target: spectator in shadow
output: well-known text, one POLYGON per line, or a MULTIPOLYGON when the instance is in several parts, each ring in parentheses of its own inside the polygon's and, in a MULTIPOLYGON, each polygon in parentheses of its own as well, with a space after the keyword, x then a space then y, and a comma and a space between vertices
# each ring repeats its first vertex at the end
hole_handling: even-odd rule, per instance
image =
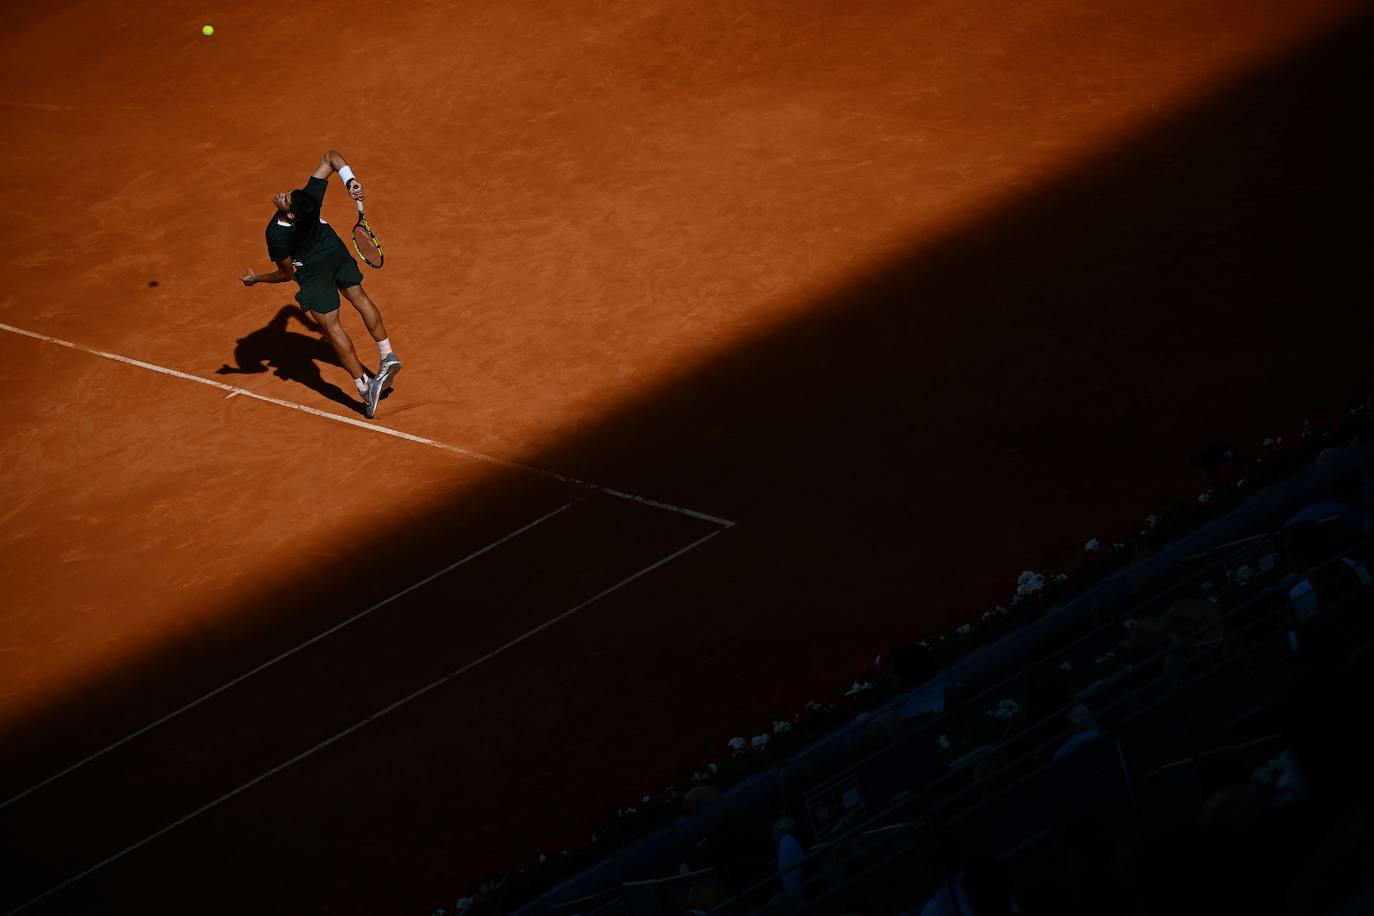
POLYGON ((773 840, 775 845, 780 891, 783 898, 790 902, 801 901, 803 875, 802 869, 805 853, 799 839, 796 822, 788 817, 781 817, 773 827, 773 840))
POLYGON ((1361 456, 1342 446, 1321 450, 1314 463, 1317 473, 1316 493, 1306 506, 1284 522, 1284 528, 1307 523, 1320 523, 1338 519, 1339 534, 1347 539, 1358 537, 1365 529, 1367 520, 1366 498, 1364 489, 1361 456))
POLYGON ((321 338, 293 332, 289 328, 292 319, 309 332, 320 333, 320 327, 293 305, 284 305, 264 327, 254 331, 236 341, 234 356, 235 365, 223 364, 215 373, 221 375, 265 373, 270 369, 277 378, 303 385, 331 400, 348 407, 351 411, 360 413, 362 408, 353 397, 345 395, 341 389, 323 379, 319 366, 323 364, 342 367, 333 348, 321 338))
POLYGON ((990 858, 977 858, 947 878, 936 892, 919 910, 919 916, 1004 916, 1021 912, 1013 894, 1010 880, 1001 866, 990 858))
POLYGON ((691 790, 684 799, 684 811, 699 838, 680 870, 691 871, 714 868, 724 891, 733 896, 764 877, 774 857, 764 836, 754 834, 749 825, 738 823, 730 817, 729 807, 721 790, 712 786, 702 786, 691 790))
POLYGON ((886 723, 869 712, 860 715, 850 727, 847 739, 847 749, 852 762, 859 762, 886 748, 893 740, 886 723))
POLYGON ((1210 906, 1211 891, 1198 831, 1190 818, 1154 816, 1145 818, 1130 827, 1119 843, 1112 867, 1113 882, 1122 905, 1118 911, 1133 916, 1190 916, 1214 913, 1210 906))
POLYGON ((1053 761, 1057 762, 1081 747, 1094 741, 1101 736, 1096 721, 1088 707, 1082 704, 1076 704, 1066 716, 1066 721, 1070 727, 1070 735, 1054 752, 1053 761))
POLYGON ((1253 914, 1274 912, 1283 890, 1287 839, 1276 830, 1276 821, 1261 795, 1249 786, 1232 785, 1221 789, 1211 795, 1204 804, 1198 820, 1202 848, 1205 852, 1207 870, 1212 877, 1213 911, 1253 914))
POLYGON ((1365 908, 1374 894, 1374 870, 1368 866, 1374 858, 1374 792, 1369 775, 1374 762, 1366 725, 1368 718, 1365 708, 1369 674, 1345 662, 1342 655, 1313 659, 1285 701, 1283 733, 1301 776, 1311 791, 1307 805, 1315 838, 1305 856, 1301 857, 1284 894, 1283 914, 1369 913, 1365 908))
POLYGON ((1119 825, 1099 816, 1065 820, 1059 828, 1064 857, 1059 888, 1062 895, 1056 907, 1044 911, 1071 916, 1097 916, 1114 911, 1111 868, 1119 825))

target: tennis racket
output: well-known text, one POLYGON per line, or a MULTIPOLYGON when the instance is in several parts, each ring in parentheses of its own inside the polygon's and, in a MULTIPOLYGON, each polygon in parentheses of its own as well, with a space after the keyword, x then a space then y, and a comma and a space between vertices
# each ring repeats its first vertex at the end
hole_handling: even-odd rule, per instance
POLYGON ((356 201, 359 215, 353 230, 353 244, 358 254, 367 265, 373 268, 382 268, 384 257, 381 245, 365 218, 363 201, 356 201))

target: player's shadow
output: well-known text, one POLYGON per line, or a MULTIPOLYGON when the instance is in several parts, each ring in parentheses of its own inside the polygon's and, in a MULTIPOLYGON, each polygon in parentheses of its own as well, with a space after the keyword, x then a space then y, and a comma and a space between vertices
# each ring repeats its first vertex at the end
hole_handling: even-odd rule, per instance
POLYGON ((301 384, 356 413, 362 413, 362 406, 358 399, 350 396, 337 386, 324 380, 320 368, 321 364, 342 367, 332 347, 323 338, 312 335, 321 333, 319 326, 296 306, 284 305, 267 325, 236 340, 233 365, 225 364, 215 371, 219 375, 264 373, 270 369, 277 378, 301 384), (298 333, 289 328, 292 318, 311 334, 298 333))

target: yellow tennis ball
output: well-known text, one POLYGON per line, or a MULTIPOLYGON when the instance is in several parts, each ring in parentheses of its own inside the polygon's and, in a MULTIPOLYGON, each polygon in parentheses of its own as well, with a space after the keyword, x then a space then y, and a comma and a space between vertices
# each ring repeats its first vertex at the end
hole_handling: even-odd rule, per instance
POLYGON ((208 37, 214 35, 214 30, 213 26, 207 24, 203 26, 201 31, 203 35, 208 37))

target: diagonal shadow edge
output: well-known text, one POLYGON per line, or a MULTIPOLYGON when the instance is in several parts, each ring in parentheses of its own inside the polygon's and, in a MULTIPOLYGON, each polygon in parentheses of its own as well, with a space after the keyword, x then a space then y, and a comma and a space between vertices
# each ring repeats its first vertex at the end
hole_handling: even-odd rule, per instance
MULTIPOLYGON (((1131 181, 1135 172, 1176 176, 1196 168, 1197 161, 1187 161, 1181 169, 1161 160, 1191 143, 1178 135, 1194 135, 1217 109, 1233 108, 1238 98, 1259 95, 1285 103, 1283 128, 1271 140, 1279 145, 1269 162, 1250 162, 1234 184, 1210 201, 1157 203, 1185 211, 1215 214, 1225 207, 1245 201, 1250 184, 1303 177, 1304 169, 1323 161, 1330 168, 1324 175, 1306 176, 1308 186, 1283 192, 1291 196, 1251 202, 1240 217, 1262 217, 1267 210, 1287 208, 1285 219, 1295 216, 1328 218, 1319 236, 1299 246, 1292 262, 1264 264, 1263 283, 1239 288, 1199 282, 1191 287, 1181 283, 1188 278, 1198 280, 1219 262, 1234 266, 1275 250, 1253 227, 1222 224, 1241 236, 1237 251, 1215 247, 1228 239, 1204 239, 1198 264, 1181 264, 1147 292, 1184 294, 1186 309, 1156 316, 1148 322, 1131 317, 1126 337, 1150 328, 1156 335, 1142 348, 1149 360, 1183 351, 1195 367, 1200 360, 1189 348, 1213 346, 1209 337, 1194 324, 1187 335, 1154 329, 1162 316, 1176 322, 1201 306, 1212 306, 1224 321, 1242 314, 1261 326, 1268 336, 1259 335, 1238 342, 1251 344, 1275 339, 1273 331, 1284 329, 1294 320, 1293 312, 1279 309, 1280 300, 1291 301, 1298 290, 1315 300, 1353 289, 1354 272, 1338 268, 1322 276, 1312 269, 1335 260, 1330 254, 1347 255, 1357 246, 1351 216, 1369 192, 1355 191, 1336 201, 1344 175, 1355 175, 1355 150, 1366 147, 1348 132, 1341 117, 1351 117, 1339 93, 1302 97, 1288 80, 1301 69, 1307 81, 1328 88, 1363 84, 1353 74, 1364 72, 1350 61, 1355 47, 1369 49, 1369 14, 1362 15, 1351 27, 1058 177, 1053 188, 1040 189, 994 214, 985 214, 913 257, 905 257, 857 277, 823 300, 813 313, 775 331, 741 342, 730 352, 604 417, 594 427, 566 441, 546 445, 538 464, 578 471, 584 467, 610 468, 595 476, 643 493, 662 487, 661 479, 700 487, 705 495, 719 492, 721 468, 743 467, 751 484, 768 475, 757 468, 777 459, 768 453, 756 454, 757 441, 819 442, 819 433, 840 434, 839 439, 874 428, 873 420, 886 411, 858 413, 832 409, 823 413, 828 422, 807 421, 799 411, 833 406, 820 385, 794 379, 792 387, 775 382, 762 389, 772 402, 762 404, 739 397, 739 390, 712 392, 701 376, 727 377, 732 382, 757 381, 760 363, 772 370, 802 363, 825 370, 829 387, 847 386, 842 393, 851 397, 876 385, 897 380, 929 381, 954 367, 950 359, 915 339, 931 326, 912 327, 910 313, 897 316, 889 310, 894 300, 907 302, 914 286, 928 303, 971 299, 1000 288, 977 270, 967 269, 977 261, 987 266, 988 249, 1005 251, 1029 237, 1028 226, 1044 223, 1043 213, 1082 216, 1077 235, 1048 232, 1050 243, 1080 240, 1114 221, 1124 211, 1099 212, 1101 187, 1131 181), (762 407, 780 408, 768 418, 772 425, 758 424, 770 436, 743 430, 744 421, 755 419, 747 410, 762 407), (674 439, 660 444, 644 437, 664 424, 664 416, 693 420, 672 424, 674 439), (920 374, 905 366, 900 372, 890 364, 915 352, 925 360, 920 374), (695 475, 668 458, 682 453, 684 443, 702 450, 691 452, 695 475), (773 436, 779 424, 797 426, 801 432, 778 440, 773 436), (1320 127, 1315 136, 1297 137, 1299 124, 1320 127), (1258 309, 1255 299, 1239 300, 1238 293, 1265 293, 1258 309), (935 276, 953 266, 965 269, 957 277, 935 276), (707 399, 709 408, 699 417, 692 405, 707 399), (721 445, 754 435, 745 445, 721 445), (960 293, 950 293, 950 284, 960 287, 960 293), (1084 175, 1096 176, 1084 186, 1084 175)), ((1068 314, 1054 315, 1054 330, 1070 337, 1069 344, 1047 347, 1046 356, 1061 358, 1085 341, 1072 337, 1074 325, 1086 319, 1086 300, 1103 290, 1118 293, 1133 308, 1148 303, 1151 298, 1116 286, 1121 277, 1109 275, 1082 281, 1068 314)), ((993 320, 1024 329, 1033 322, 1019 318, 1011 302, 987 302, 988 311, 973 316, 942 316, 945 341, 976 338, 978 326, 993 320)), ((817 453, 794 473, 802 477, 846 480, 844 453, 817 453)), ((1141 358, 1125 359, 1106 383, 1112 394, 1137 407, 1147 399, 1129 384, 1129 370, 1140 368, 1141 358)), ((780 511, 791 522, 790 499, 777 506, 758 498, 757 490, 733 495, 746 509, 741 519, 746 524, 780 511)), ((878 429, 889 436, 898 461, 910 460, 928 440, 897 423, 897 429, 878 429)), ((1012 263, 1016 289, 1028 288, 1028 299, 1039 304, 1058 298, 1025 282, 1045 278, 1026 268, 1034 259, 1012 263)), ((979 341, 989 351, 972 360, 974 367, 987 372, 1016 351, 1004 341, 979 341)), ((1101 365, 1050 379, 1049 391, 1072 391, 1077 383, 1104 375, 1101 365)), ((34 723, 15 729, 16 738, 23 730, 44 731, 45 723, 60 717, 67 701, 35 715, 34 723)), ((1156 231, 1144 238, 1160 243, 1159 226, 1179 226, 1187 222, 1178 219, 1179 210, 1157 215, 1156 231)), ((1337 380, 1330 367, 1313 368, 1318 389, 1337 380)), ((1351 357, 1348 344, 1339 341, 1322 352, 1323 357, 1351 357)), ((1238 361, 1263 359, 1263 354, 1237 344, 1238 361)), ((151 657, 142 665, 151 671, 179 667, 151 657)), ((97 684, 73 685, 73 695, 102 692, 97 684)), ((872 503, 851 509, 848 517, 862 517, 878 508, 872 503)), ((839 502, 853 493, 847 485, 824 495, 839 502)), ((1327 320, 1337 313, 1319 310, 1308 312, 1307 321, 1327 320)), ((1234 424, 1246 428, 1259 415, 1253 411, 1234 424)), ((976 442, 998 441, 998 434, 981 431, 976 442)), ((929 419, 905 409, 904 423, 929 419)), ((939 430, 953 429, 951 417, 939 416, 939 430)), ((1239 365, 1228 378, 1252 379, 1239 365)), ((1151 258, 1151 267, 1160 265, 1179 253, 1171 248, 1169 258, 1151 258)), ((1140 487, 1137 477, 1122 482, 1123 490, 1140 487)), ((1045 310, 1027 310, 1036 320, 1048 320, 1045 310)), ((1199 397, 1204 406, 1216 406, 1218 398, 1199 397)), ((1219 177, 1216 161, 1209 164, 1209 177, 1219 177)), ((1073 252, 1106 257, 1104 252, 1089 249, 1073 252)), ((815 511, 817 500, 806 501, 808 511, 815 511)), ((1295 391, 1292 403, 1307 395, 1295 391)), ((1037 252, 1055 251, 1053 243, 1037 252)))

